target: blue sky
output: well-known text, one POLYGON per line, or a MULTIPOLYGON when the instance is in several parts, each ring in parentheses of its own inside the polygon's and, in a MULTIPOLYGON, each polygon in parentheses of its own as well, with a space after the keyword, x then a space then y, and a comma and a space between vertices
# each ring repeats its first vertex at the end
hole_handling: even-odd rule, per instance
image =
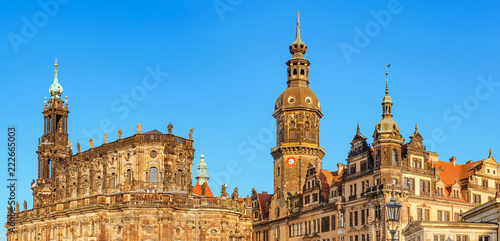
MULTIPOLYGON (((286 87, 286 62, 291 56, 287 48, 295 37, 295 25, 297 10, 301 13, 302 39, 308 46, 306 57, 311 63, 310 86, 320 99, 324 117, 320 123, 320 141, 326 152, 323 168, 335 171, 337 162, 344 163, 358 122, 363 134, 371 139, 375 124, 381 119, 381 103, 385 87, 385 64, 390 63, 390 91, 394 104, 393 113, 404 137, 409 140, 416 122, 429 150, 438 152, 442 161, 456 155, 458 163, 486 158, 490 147, 495 155, 500 152, 499 133, 500 75, 498 66, 500 62, 499 1, 483 1, 479 4, 468 1, 372 1, 365 3, 350 1, 279 1, 218 0, 186 1, 95 1, 41 0, 41 4, 34 1, 2 1, 0 9, 0 51, 3 57, 0 78, 6 99, 0 122, 1 131, 0 146, 6 146, 7 127, 13 125, 18 129, 17 197, 20 204, 25 198, 32 207, 30 181, 37 178, 37 138, 43 134, 43 98, 49 96, 48 87, 52 84, 54 58, 58 58, 60 82, 69 101, 69 133, 74 145, 79 141, 86 150, 90 136, 94 138, 96 146, 102 143, 102 122, 110 122, 112 127, 107 130, 109 142, 117 139, 117 128, 123 129, 124 136, 134 135, 138 121, 145 131, 156 129, 166 133, 168 123, 173 122, 175 135, 187 137, 190 128, 194 128, 196 166, 203 148, 206 159, 212 192, 219 193, 221 184, 227 182, 230 191, 238 186, 240 195, 247 196, 254 185, 260 191, 272 191, 272 158, 269 150, 275 146, 273 110, 276 98, 286 87)), ((0 181, 5 189, 7 168, 5 159, 0 181)), ((0 193, 0 206, 7 206, 7 191, 0 193)), ((6 209, 1 207, 0 214, 4 223, 6 209)))

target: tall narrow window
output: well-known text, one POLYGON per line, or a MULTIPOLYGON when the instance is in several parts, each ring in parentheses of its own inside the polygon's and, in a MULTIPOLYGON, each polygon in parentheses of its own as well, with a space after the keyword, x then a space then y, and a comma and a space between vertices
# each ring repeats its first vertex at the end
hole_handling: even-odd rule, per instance
POLYGON ((127 172, 127 179, 129 184, 133 183, 132 182, 132 173, 131 169, 128 169, 127 172))
POLYGON ((181 183, 181 175, 182 171, 180 170, 178 170, 176 174, 176 183, 180 185, 181 183))
POLYGON ((111 178, 111 186, 112 188, 116 187, 116 177, 115 173, 112 173, 111 178))
POLYGON ((397 154, 395 149, 393 149, 392 152, 392 166, 397 166, 397 154))
POLYGON ((52 176, 52 163, 50 159, 48 162, 48 169, 49 167, 48 172, 48 178, 51 178, 52 176))

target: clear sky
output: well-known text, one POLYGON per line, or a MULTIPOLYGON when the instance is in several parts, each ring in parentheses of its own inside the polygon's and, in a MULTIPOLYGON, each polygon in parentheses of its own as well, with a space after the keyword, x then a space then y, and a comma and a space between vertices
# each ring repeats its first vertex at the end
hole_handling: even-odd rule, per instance
MULTIPOLYGON (((190 128, 194 128, 196 166, 203 148, 206 158, 212 191, 218 195, 222 183, 227 183, 229 193, 238 185, 240 196, 247 196, 254 185, 260 191, 273 191, 273 161, 269 150, 276 145, 272 114, 276 98, 286 87, 286 62, 291 56, 287 47, 294 41, 297 10, 301 15, 302 39, 308 46, 306 57, 311 63, 310 86, 320 99, 324 117, 320 123, 320 142, 326 152, 323 168, 334 171, 337 163, 344 163, 358 122, 362 132, 371 142, 375 124, 381 119, 381 103, 385 87, 385 64, 390 62, 389 86, 394 105, 393 113, 403 135, 408 140, 417 122, 428 149, 439 153, 442 161, 456 155, 458 163, 487 158, 489 147, 500 158, 499 126, 500 82, 500 30, 500 2, 496 1, 384 1, 293 1, 227 0, 171 1, 150 0, 136 1, 94 1, 43 0, 37 1, 3 1, 0 5, 0 51, 2 55, 0 77, 5 102, 0 120, 3 170, 0 174, 0 207, 7 206, 7 163, 6 152, 7 126, 16 125, 18 135, 17 184, 17 198, 22 207, 24 198, 32 208, 30 181, 37 178, 37 138, 43 134, 43 101, 53 80, 54 58, 58 58, 60 82, 69 101, 69 133, 75 149, 78 141, 85 151, 90 137, 100 146, 104 130, 108 133, 108 142, 117 139, 117 128, 123 129, 124 136, 134 135, 138 121, 145 131, 156 129, 166 133, 168 123, 172 121, 174 134, 187 137, 190 128), (102 122, 111 122, 111 127, 103 129, 102 122)), ((1 223, 5 223, 6 209, 0 208, 1 223)))

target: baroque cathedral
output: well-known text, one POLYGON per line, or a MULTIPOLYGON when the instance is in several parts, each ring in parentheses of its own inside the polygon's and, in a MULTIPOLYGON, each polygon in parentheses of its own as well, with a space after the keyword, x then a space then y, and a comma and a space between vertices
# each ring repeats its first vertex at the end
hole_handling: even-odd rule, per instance
MULTIPOLYGON (((391 239, 386 224, 385 205, 393 195, 402 206, 400 223, 396 236, 396 240, 406 240, 401 234, 408 224, 414 222, 461 222, 461 214, 480 204, 495 199, 500 188, 499 165, 490 153, 486 159, 468 162, 462 165, 458 164, 456 158, 452 157, 447 161, 440 161, 438 153, 427 151, 417 125, 408 143, 401 134, 397 123, 393 118, 393 102, 389 94, 388 75, 386 70, 386 89, 382 101, 382 120, 374 126, 373 143, 369 144, 358 126, 351 143, 345 164, 339 163, 335 172, 321 168, 325 150, 320 146, 319 125, 322 114, 319 99, 309 87, 309 72, 310 62, 304 57, 308 47, 301 39, 299 16, 297 16, 296 39, 289 47, 292 57, 287 63, 287 87, 278 97, 276 101, 273 116, 276 120, 276 146, 270 151, 274 161, 274 193, 258 192, 254 187, 251 197, 254 222, 253 227, 253 241, 285 240, 296 241, 301 240, 324 241, 381 241, 391 239)), ((432 239, 426 236, 425 241, 432 239)))
POLYGON ((187 139, 172 134, 173 124, 168 124, 168 134, 155 130, 142 133, 142 125, 138 123, 136 135, 123 138, 121 128, 118 132, 118 140, 108 143, 105 133, 103 146, 94 147, 90 138, 90 149, 82 152, 79 143, 75 155, 68 134, 68 101, 60 99, 63 89, 58 80, 58 71, 56 62, 54 73, 54 81, 49 90, 51 98, 45 102, 43 112, 44 124, 43 134, 39 140, 38 151, 38 178, 31 183, 33 194, 33 209, 28 210, 26 200, 22 212, 17 202, 15 209, 10 206, 8 216, 15 215, 15 227, 9 221, 5 226, 7 230, 7 241, 55 240, 62 241, 133 240, 137 241, 182 240, 251 240, 252 226, 250 197, 240 199, 237 187, 230 197, 224 185, 220 196, 214 197, 208 184, 207 166, 202 153, 198 167, 197 184, 192 186, 192 171, 194 155, 192 128, 187 139))
POLYGON ((215 240, 276 241, 280 240, 345 241, 381 241, 390 238, 386 225, 385 205, 393 195, 403 206, 401 212, 401 224, 396 234, 397 240, 405 240, 401 232, 412 222, 459 222, 465 212, 496 197, 500 187, 499 165, 490 153, 486 159, 459 164, 454 156, 443 162, 437 153, 427 151, 417 127, 407 142, 393 117, 393 102, 389 94, 388 75, 386 70, 386 89, 382 101, 382 119, 375 125, 372 144, 357 126, 345 164, 339 163, 335 172, 321 168, 325 151, 320 145, 319 121, 323 116, 319 99, 309 85, 310 62, 306 59, 307 45, 301 40, 300 21, 297 16, 296 39, 289 47, 292 57, 287 63, 287 87, 278 97, 275 103, 273 116, 276 120, 276 146, 270 151, 274 161, 274 193, 251 191, 251 197, 240 198, 236 187, 230 196, 223 185, 220 196, 214 196, 209 187, 205 155, 201 155, 194 187, 191 182, 194 154, 192 129, 188 138, 172 135, 173 124, 169 124, 167 134, 154 130, 143 133, 139 123, 135 135, 123 138, 119 129, 118 140, 108 143, 106 134, 102 146, 94 147, 90 138, 90 149, 82 152, 79 143, 75 154, 68 136, 68 101, 60 99, 63 89, 58 80, 57 62, 54 71, 55 79, 49 90, 51 97, 43 106, 44 128, 38 147, 38 178, 32 182, 33 208, 29 210, 25 201, 22 212, 18 205, 9 208, 9 215, 15 215, 15 228, 10 223, 6 224, 8 240, 74 240, 79 241, 114 240, 158 241, 163 240, 215 240))

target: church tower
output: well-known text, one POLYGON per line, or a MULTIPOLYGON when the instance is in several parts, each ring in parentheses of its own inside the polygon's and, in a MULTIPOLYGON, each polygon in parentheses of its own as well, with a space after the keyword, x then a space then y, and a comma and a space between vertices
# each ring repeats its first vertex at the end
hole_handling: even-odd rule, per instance
POLYGON ((52 199, 52 193, 54 186, 54 179, 53 174, 59 162, 72 155, 72 151, 71 144, 68 137, 68 104, 67 97, 65 101, 60 98, 63 91, 62 87, 58 81, 58 76, 57 61, 56 59, 54 74, 54 81, 49 90, 51 97, 48 102, 44 100, 44 109, 43 113, 44 121, 44 133, 39 140, 39 144, 37 152, 38 156, 38 177, 36 185, 32 185, 34 200, 34 207, 39 206, 45 203, 50 203, 52 199))
POLYGON ((374 141, 373 144, 375 156, 375 170, 380 169, 380 176, 376 176, 380 183, 387 184, 395 184, 400 185, 401 183, 402 149, 405 140, 400 133, 398 125, 392 118, 393 116, 392 108, 393 104, 391 97, 389 96, 388 79, 388 67, 391 65, 386 65, 386 91, 382 103, 382 120, 376 125, 373 137, 374 141))
POLYGON ((320 147, 319 136, 319 122, 323 115, 321 111, 320 104, 317 96, 309 87, 309 69, 310 63, 304 56, 307 50, 307 46, 301 39, 300 18, 297 14, 296 38, 289 48, 292 57, 287 63, 287 87, 279 96, 276 101, 273 116, 276 120, 277 129, 277 144, 271 151, 274 161, 274 190, 276 198, 286 197, 287 193, 294 194, 301 193, 309 165, 313 164, 317 169, 321 169, 322 159, 325 153, 323 148, 320 147))

